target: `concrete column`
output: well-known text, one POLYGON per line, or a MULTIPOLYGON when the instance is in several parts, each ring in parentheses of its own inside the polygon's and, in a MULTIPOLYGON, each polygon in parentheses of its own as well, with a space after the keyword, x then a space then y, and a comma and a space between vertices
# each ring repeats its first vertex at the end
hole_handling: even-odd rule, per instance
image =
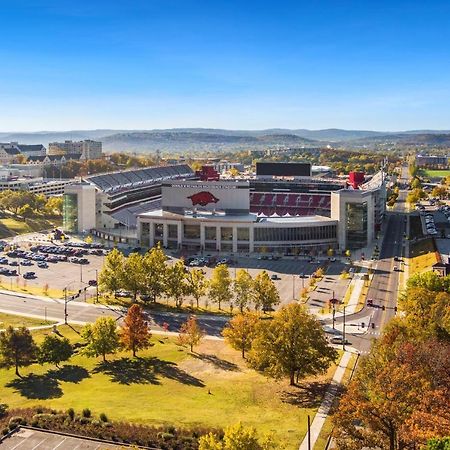
POLYGON ((221 250, 221 239, 220 226, 217 226, 216 229, 216 250, 219 251, 221 250))
POLYGON ((252 253, 254 252, 254 228, 255 227, 251 226, 249 228, 249 252, 252 253))
POLYGON ((154 246, 155 242, 154 237, 154 232, 155 232, 154 228, 154 223, 152 222, 150 222, 149 229, 149 244, 150 248, 154 246))
POLYGON ((233 235, 232 242, 232 249, 233 253, 236 253, 237 251, 237 228, 238 227, 234 226, 232 228, 233 235))
POLYGON ((183 223, 181 222, 180 221, 177 225, 177 243, 179 248, 181 248, 183 239, 183 223))
POLYGON ((167 223, 163 223, 163 246, 166 247, 167 247, 168 243, 168 225, 167 223))
POLYGON ((205 226, 204 224, 200 224, 200 249, 203 250, 205 249, 205 226))

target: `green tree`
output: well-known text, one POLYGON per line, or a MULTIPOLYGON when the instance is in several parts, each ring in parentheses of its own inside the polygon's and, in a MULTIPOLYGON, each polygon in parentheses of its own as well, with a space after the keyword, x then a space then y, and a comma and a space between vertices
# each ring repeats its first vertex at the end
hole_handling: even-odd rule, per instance
POLYGON ((230 301, 232 295, 231 288, 232 282, 228 268, 227 264, 220 264, 213 270, 209 284, 209 296, 213 302, 218 303, 219 309, 220 311, 222 302, 230 301))
POLYGON ((125 259, 123 268, 122 281, 124 289, 132 293, 133 297, 133 301, 136 301, 138 292, 142 292, 146 289, 145 278, 145 269, 143 261, 143 256, 138 253, 133 252, 125 259))
POLYGON ((101 317, 96 320, 94 324, 89 324, 82 328, 81 337, 86 341, 86 345, 83 350, 83 353, 90 357, 102 356, 104 363, 106 360, 106 355, 113 353, 119 348, 119 337, 117 329, 117 325, 114 319, 110 317, 101 317))
POLYGON ((176 307, 179 308, 182 306, 184 298, 189 292, 189 286, 187 282, 187 276, 185 271, 185 267, 183 261, 179 260, 174 264, 167 269, 166 288, 166 295, 173 298, 175 301, 176 307))
POLYGON ((199 300, 201 296, 205 295, 208 287, 208 282, 202 270, 197 268, 194 268, 187 273, 186 277, 188 288, 188 293, 193 296, 196 301, 197 308, 199 308, 199 300))
POLYGON ((254 292, 253 287, 253 280, 251 276, 246 269, 238 269, 236 275, 236 279, 234 280, 233 287, 235 298, 235 302, 239 309, 241 313, 252 301, 254 292))
POLYGON ((145 254, 143 261, 144 271, 144 281, 143 279, 145 293, 149 295, 154 303, 156 302, 158 297, 165 293, 166 287, 166 282, 168 267, 167 268, 166 256, 161 248, 159 242, 158 245, 145 254))
POLYGON ((99 275, 99 283, 102 289, 108 292, 113 293, 116 297, 116 292, 123 287, 124 265, 124 256, 116 247, 105 257, 105 261, 102 269, 99 275))
POLYGON ((38 356, 38 360, 40 364, 49 363, 55 364, 57 368, 61 362, 66 361, 72 356, 73 352, 72 346, 67 338, 62 338, 55 336, 50 335, 46 335, 42 343, 39 348, 38 356))
POLYGON ((257 335, 248 356, 249 361, 251 366, 274 378, 289 377, 290 384, 294 385, 295 381, 306 376, 323 373, 337 357, 336 351, 329 346, 320 323, 302 306, 295 303, 282 308, 276 313, 271 321, 264 321, 259 324, 257 335))
POLYGON ((436 439, 434 438, 429 440, 424 450, 450 450, 450 437, 445 437, 441 439, 436 439))
POLYGON ((133 357, 136 357, 137 350, 148 348, 150 345, 151 334, 149 330, 148 324, 145 320, 142 308, 138 304, 133 304, 128 310, 127 314, 124 319, 124 323, 120 331, 120 342, 125 349, 132 351, 133 357))
POLYGON ((254 280, 253 286, 255 309, 257 310, 262 309, 264 312, 269 311, 276 305, 280 303, 280 298, 278 290, 266 271, 264 270, 258 274, 254 280))
POLYGON ((203 329, 201 329, 195 316, 191 316, 180 328, 180 330, 178 338, 180 345, 189 345, 191 353, 193 352, 193 348, 199 344, 204 335, 203 329))
POLYGON ((6 330, 0 333, 0 353, 2 360, 2 365, 8 368, 14 366, 16 375, 20 377, 19 368, 25 366, 30 365, 33 361, 36 355, 37 349, 30 331, 24 327, 17 329, 9 326, 6 330))
POLYGON ((242 354, 242 358, 245 358, 245 352, 249 351, 256 336, 259 322, 259 317, 256 313, 246 312, 247 313, 242 313, 235 316, 229 321, 224 329, 223 328, 222 334, 229 345, 236 350, 241 351, 242 354))

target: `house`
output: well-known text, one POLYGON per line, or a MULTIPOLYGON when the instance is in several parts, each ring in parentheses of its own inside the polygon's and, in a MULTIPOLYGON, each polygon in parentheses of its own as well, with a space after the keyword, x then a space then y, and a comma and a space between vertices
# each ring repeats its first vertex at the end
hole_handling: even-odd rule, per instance
POLYGON ((13 145, 0 143, 0 164, 8 164, 17 161, 18 157, 21 153, 19 149, 18 149, 13 145))

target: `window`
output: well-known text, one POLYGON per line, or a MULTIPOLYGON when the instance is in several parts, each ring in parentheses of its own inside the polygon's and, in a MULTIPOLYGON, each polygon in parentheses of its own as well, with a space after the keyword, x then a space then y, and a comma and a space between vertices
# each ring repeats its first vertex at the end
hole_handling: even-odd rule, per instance
POLYGON ((361 248, 367 246, 367 202, 361 203, 346 203, 346 237, 347 247, 350 249, 361 248))
POLYGON ((163 237, 163 228, 164 230, 163 224, 159 223, 155 223, 154 226, 154 235, 155 239, 162 239, 163 237))
POLYGON ((196 225, 184 224, 184 238, 189 239, 200 239, 200 225, 196 225))
POLYGON ((248 241, 249 239, 249 228, 247 227, 238 227, 237 230, 237 240, 240 241, 248 241))
POLYGON ((205 229, 205 240, 214 241, 216 241, 216 227, 212 227, 206 226, 205 229))
POLYGON ((174 224, 169 224, 168 227, 168 238, 177 240, 178 238, 178 226, 174 224))
POLYGON ((232 227, 221 227, 221 241, 232 241, 233 237, 233 231, 232 227))
POLYGON ((64 230, 70 232, 74 233, 78 232, 78 198, 77 194, 73 194, 67 193, 69 194, 64 194, 63 203, 63 226, 64 230))

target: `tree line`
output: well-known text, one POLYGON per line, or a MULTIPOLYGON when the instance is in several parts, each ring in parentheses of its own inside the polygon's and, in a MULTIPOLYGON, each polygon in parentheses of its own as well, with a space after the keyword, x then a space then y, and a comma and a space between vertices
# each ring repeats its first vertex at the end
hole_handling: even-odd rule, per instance
POLYGON ((353 379, 341 399, 338 410, 333 419, 335 426, 334 435, 338 450, 355 450, 363 448, 384 448, 392 450, 410 450, 422 448, 435 449, 446 449, 445 438, 450 434, 450 277, 442 278, 432 272, 415 275, 408 280, 406 291, 399 301, 401 315, 393 319, 381 338, 374 344, 369 355, 363 358, 353 379))
POLYGON ((177 308, 181 307, 188 296, 192 298, 198 309, 201 296, 207 296, 209 302, 217 304, 220 310, 225 302, 229 304, 231 310, 236 307, 242 312, 246 309, 253 308, 258 311, 268 311, 280 302, 278 290, 266 271, 262 271, 253 278, 245 269, 236 270, 236 278, 233 280, 226 264, 221 264, 214 268, 210 280, 207 279, 202 269, 196 268, 189 270, 184 264, 182 260, 169 264, 166 256, 159 245, 143 255, 133 252, 126 258, 118 249, 113 249, 105 259, 105 263, 99 275, 99 283, 102 290, 114 295, 120 290, 130 291, 133 301, 137 301, 138 297, 145 302, 155 302, 164 296, 173 299, 177 308))

